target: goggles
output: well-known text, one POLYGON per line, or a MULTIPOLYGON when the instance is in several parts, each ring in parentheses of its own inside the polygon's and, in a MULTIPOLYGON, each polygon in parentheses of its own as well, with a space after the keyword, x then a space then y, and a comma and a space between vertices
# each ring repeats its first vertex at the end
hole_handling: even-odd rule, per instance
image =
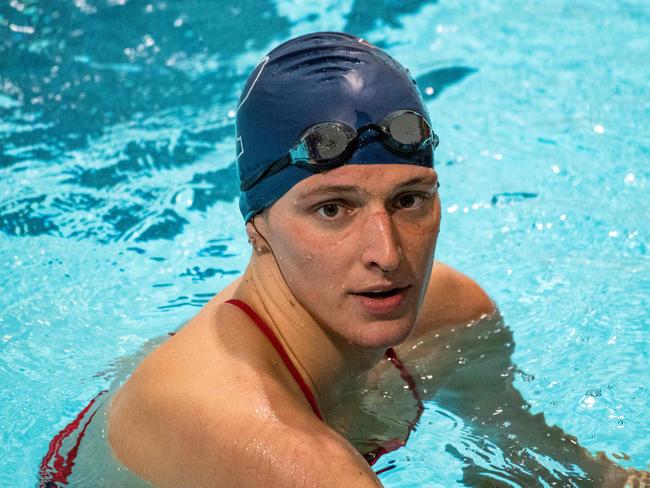
POLYGON ((318 123, 307 128, 300 136, 297 143, 291 148, 288 154, 276 160, 254 179, 242 184, 241 191, 247 191, 263 179, 277 173, 289 165, 295 165, 314 173, 321 172, 344 164, 358 148, 377 138, 362 138, 363 134, 371 129, 377 132, 379 140, 391 151, 402 156, 413 155, 429 145, 435 150, 439 142, 438 137, 429 125, 424 117, 412 110, 400 110, 390 113, 378 123, 370 123, 356 130, 343 123, 334 121, 318 123))

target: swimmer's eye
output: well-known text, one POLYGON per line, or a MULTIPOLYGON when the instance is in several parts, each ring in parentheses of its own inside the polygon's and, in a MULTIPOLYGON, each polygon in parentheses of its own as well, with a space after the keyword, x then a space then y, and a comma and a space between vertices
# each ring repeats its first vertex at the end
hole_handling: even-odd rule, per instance
POLYGON ((328 203, 323 205, 317 209, 317 213, 322 217, 329 219, 335 218, 340 214, 341 210, 340 205, 333 203, 328 203))
POLYGON ((427 193, 419 192, 417 193, 407 193, 399 196, 396 201, 396 207, 399 209, 417 209, 422 207, 427 201, 431 199, 433 195, 427 193))

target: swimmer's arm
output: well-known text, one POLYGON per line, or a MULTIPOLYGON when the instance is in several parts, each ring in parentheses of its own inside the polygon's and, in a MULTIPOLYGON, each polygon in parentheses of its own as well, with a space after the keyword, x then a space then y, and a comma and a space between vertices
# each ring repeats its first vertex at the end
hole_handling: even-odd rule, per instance
MULTIPOLYGON (((441 262, 435 262, 427 291, 414 332, 403 344, 396 348, 398 355, 416 375, 431 378, 432 385, 420 385, 422 398, 426 398, 437 392, 435 398, 464 418, 472 419, 476 430, 500 441, 502 449, 514 457, 526 457, 525 447, 535 447, 542 454, 550 455, 560 462, 578 465, 591 476, 615 484, 619 482, 623 472, 620 467, 603 456, 594 457, 578 443, 576 438, 565 433, 557 427, 549 427, 542 414, 531 415, 530 407, 513 384, 514 367, 511 358, 514 342, 510 331, 504 324, 494 303, 480 286, 468 277, 441 262), (466 346, 476 340, 468 337, 492 331, 490 340, 478 352, 481 364, 462 366, 467 361, 473 361, 466 346), (501 428, 505 420, 511 424, 508 429, 501 428), (438 390, 441 383, 446 386, 438 390), (467 324, 474 325, 468 330, 467 324)), ((471 469, 465 469, 466 475, 470 476, 471 469)))
MULTIPOLYGON (((566 466, 576 465, 598 486, 623 486, 628 474, 619 466, 600 454, 593 456, 579 444, 577 439, 556 426, 549 426, 542 413, 532 414, 529 405, 514 385, 514 375, 517 370, 511 360, 514 343, 513 335, 497 312, 490 317, 474 323, 469 327, 463 325, 424 337, 411 349, 402 351, 402 358, 417 376, 427 378, 426 373, 433 373, 430 386, 423 380, 420 392, 424 398, 429 397, 467 421, 476 442, 495 443, 513 465, 524 469, 513 473, 521 482, 533 473, 527 483, 537 483, 536 475, 550 482, 556 479, 536 457, 548 456, 566 466)), ((472 486, 485 482, 485 470, 481 467, 465 461, 464 482, 472 486)))
MULTIPOLYGON (((377 488, 382 486, 365 461, 349 443, 313 416, 312 412, 292 398, 282 399, 283 392, 271 383, 259 388, 275 400, 243 404, 227 400, 235 398, 235 392, 204 393, 180 385, 172 391, 148 390, 148 394, 137 399, 118 399, 114 407, 115 422, 122 425, 109 433, 114 451, 119 460, 139 476, 160 488, 206 488, 251 487, 304 488, 313 486, 337 488, 377 488), (120 402, 137 401, 140 406, 134 411, 131 407, 129 417, 120 420, 120 402), (282 407, 276 408, 271 404, 280 402, 282 407)), ((236 395, 242 398, 255 398, 255 394, 242 394, 249 386, 243 380, 236 395)))
MULTIPOLYGON (((577 438, 564 432, 561 428, 548 424, 542 413, 533 414, 529 405, 514 384, 514 377, 517 370, 511 359, 515 344, 511 331, 501 322, 498 332, 485 342, 494 342, 485 349, 483 358, 474 358, 479 362, 475 367, 488 373, 479 375, 471 374, 470 370, 462 372, 460 367, 443 390, 443 396, 449 394, 450 404, 454 404, 455 411, 472 420, 472 426, 477 434, 486 434, 518 465, 549 481, 554 481, 553 475, 537 460, 539 456, 548 456, 567 467, 574 465, 579 467, 596 486, 613 487, 622 487, 627 476, 622 468, 600 453, 594 456, 586 449, 580 445, 577 438)), ((471 478, 471 471, 467 471, 466 476, 471 478)))

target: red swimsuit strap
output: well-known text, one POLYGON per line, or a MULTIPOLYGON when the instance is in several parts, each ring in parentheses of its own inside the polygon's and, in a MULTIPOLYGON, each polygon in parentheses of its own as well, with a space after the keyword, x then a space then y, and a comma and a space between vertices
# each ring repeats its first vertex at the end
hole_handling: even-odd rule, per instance
POLYGON ((312 408, 315 414, 320 420, 324 420, 317 403, 315 396, 300 374, 288 355, 286 351, 270 327, 264 321, 249 305, 242 301, 237 299, 230 299, 225 302, 236 306, 249 316, 271 343, 278 353, 312 408))
MULTIPOLYGON (((365 459, 371 466, 375 464, 380 457, 405 445, 420 419, 424 411, 424 405, 420 395, 416 387, 416 382, 397 355, 392 347, 386 350, 385 356, 398 370, 401 378, 405 381, 413 397, 417 404, 417 411, 414 419, 408 422, 408 431, 405 439, 395 439, 383 445, 364 455, 365 459)), ((395 465, 391 465, 375 472, 378 475, 395 467, 395 465)))
POLYGON ((66 454, 64 451, 64 441, 72 435, 80 426, 83 418, 100 396, 108 391, 102 389, 89 403, 84 409, 79 412, 76 418, 63 429, 51 440, 47 454, 42 458, 39 474, 39 488, 44 488, 59 487, 58 482, 67 485, 68 477, 71 475, 79 447, 82 439, 90 422, 99 409, 95 409, 87 420, 78 434, 74 444, 66 454))
MULTIPOLYGON (((249 316, 269 340, 276 350, 303 393, 318 418, 324 420, 314 395, 294 365, 283 347, 272 330, 256 312, 246 303, 237 299, 230 299, 225 302, 236 306, 249 316)), ((400 376, 405 382, 417 404, 417 410, 416 417, 408 423, 408 432, 405 440, 397 439, 368 453, 364 456, 371 466, 383 455, 404 445, 423 414, 424 405, 416 387, 416 382, 392 348, 388 348, 385 354, 387 359, 398 369, 400 376)), ((379 474, 390 469, 395 466, 389 466, 377 472, 379 474)))
MULTIPOLYGON (((67 478, 70 476, 81 440, 84 436, 87 427, 97 411, 93 411, 88 420, 80 431, 75 444, 67 454, 67 460, 61 450, 64 440, 72 435, 75 430, 79 428, 84 415, 88 412, 96 401, 106 390, 102 390, 78 415, 73 421, 56 435, 51 441, 48 452, 42 460, 39 476, 39 487, 46 487, 55 486, 57 481, 67 485, 67 478)), ((249 316, 269 340, 278 353, 300 388, 318 418, 323 419, 315 397, 304 380, 301 376, 272 330, 252 308, 240 300, 232 299, 225 302, 236 306, 249 316)), ((409 424, 409 431, 405 440, 392 443, 387 447, 380 447, 368 454, 366 458, 371 465, 375 463, 380 456, 405 444, 408 436, 419 420, 424 410, 424 406, 415 385, 414 380, 395 353, 390 347, 386 352, 387 359, 394 364, 399 371, 401 377, 405 381, 418 405, 417 417, 409 424)), ((377 474, 390 469, 395 466, 390 466, 377 472, 377 474)), ((174 335, 173 331, 168 335, 174 335)))
POLYGON ((411 429, 415 427, 421 416, 424 410, 424 405, 417 389, 415 381, 402 362, 397 356, 393 348, 392 347, 387 349, 386 354, 387 359, 399 370, 400 376, 406 383, 413 396, 417 403, 418 409, 416 417, 410 424, 411 429))

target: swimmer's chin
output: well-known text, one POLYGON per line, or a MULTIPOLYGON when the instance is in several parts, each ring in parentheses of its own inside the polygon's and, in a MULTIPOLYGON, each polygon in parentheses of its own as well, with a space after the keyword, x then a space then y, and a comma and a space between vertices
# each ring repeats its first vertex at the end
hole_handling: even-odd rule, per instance
POLYGON ((401 319, 398 321, 377 321, 364 324, 363 328, 356 330, 347 337, 348 342, 352 345, 359 348, 369 350, 379 350, 384 351, 388 348, 397 346, 403 343, 409 336, 412 332, 415 326, 415 320, 409 320, 401 319))

